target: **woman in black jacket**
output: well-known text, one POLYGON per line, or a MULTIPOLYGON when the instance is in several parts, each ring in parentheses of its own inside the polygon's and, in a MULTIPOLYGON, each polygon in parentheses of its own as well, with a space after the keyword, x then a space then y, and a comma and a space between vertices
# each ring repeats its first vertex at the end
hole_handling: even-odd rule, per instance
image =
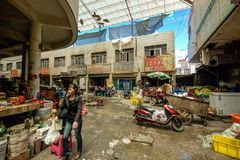
POLYGON ((77 94, 78 90, 78 89, 77 85, 73 84, 70 84, 68 89, 68 93, 66 97, 64 99, 61 106, 59 108, 57 112, 57 117, 56 115, 55 120, 61 119, 59 118, 65 119, 66 123, 64 128, 63 139, 63 149, 64 147, 63 156, 63 160, 68 160, 69 158, 68 140, 72 129, 75 129, 75 135, 77 142, 77 153, 75 157, 75 159, 77 159, 81 157, 82 147, 82 137, 81 135, 82 119, 81 113, 82 109, 82 101, 81 97, 77 94))

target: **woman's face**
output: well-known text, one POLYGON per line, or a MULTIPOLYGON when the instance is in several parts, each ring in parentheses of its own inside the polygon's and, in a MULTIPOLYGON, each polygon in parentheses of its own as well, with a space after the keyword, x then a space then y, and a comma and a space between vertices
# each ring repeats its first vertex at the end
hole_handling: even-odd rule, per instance
POLYGON ((75 93, 75 91, 73 87, 69 87, 68 90, 68 94, 70 95, 74 95, 75 93))

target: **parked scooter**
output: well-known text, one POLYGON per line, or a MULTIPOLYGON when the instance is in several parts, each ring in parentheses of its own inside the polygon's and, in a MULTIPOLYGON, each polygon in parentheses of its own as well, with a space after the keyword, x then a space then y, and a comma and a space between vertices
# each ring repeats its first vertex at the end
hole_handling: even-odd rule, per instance
POLYGON ((163 110, 159 111, 159 110, 148 107, 147 106, 139 105, 134 111, 134 115, 133 115, 137 121, 137 123, 145 124, 143 123, 145 122, 150 123, 158 125, 166 125, 170 123, 171 121, 173 130, 180 132, 184 130, 183 124, 179 113, 170 105, 165 105, 163 106, 163 110))
POLYGON ((131 99, 129 98, 133 95, 132 94, 130 90, 126 90, 122 91, 120 95, 122 98, 126 98, 131 99))

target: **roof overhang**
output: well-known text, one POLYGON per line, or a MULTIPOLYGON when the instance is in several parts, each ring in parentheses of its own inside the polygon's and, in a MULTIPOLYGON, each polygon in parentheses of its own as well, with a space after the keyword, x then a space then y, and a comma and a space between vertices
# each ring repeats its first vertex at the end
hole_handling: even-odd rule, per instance
POLYGON ((193 63, 200 62, 200 53, 202 49, 208 48, 214 50, 220 49, 224 49, 225 45, 228 43, 230 43, 236 40, 240 40, 239 36, 240 34, 240 16, 239 18, 240 12, 240 6, 237 6, 228 17, 210 37, 198 51, 191 59, 190 62, 193 63))
POLYGON ((73 0, 33 0, 2 0, 0 3, 0 57, 16 56, 22 53, 22 44, 29 42, 29 36, 30 32, 31 22, 36 22, 42 24, 42 38, 41 45, 47 50, 51 50, 63 48, 67 47, 73 44, 77 38, 77 17, 76 19, 78 13, 74 12, 74 9, 78 11, 78 1, 74 2, 70 2, 73 0))

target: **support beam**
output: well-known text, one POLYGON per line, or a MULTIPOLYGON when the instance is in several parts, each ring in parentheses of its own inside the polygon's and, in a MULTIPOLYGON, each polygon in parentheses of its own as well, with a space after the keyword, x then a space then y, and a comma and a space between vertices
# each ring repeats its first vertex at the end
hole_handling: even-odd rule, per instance
POLYGON ((39 91, 40 83, 40 76, 39 78, 40 73, 41 55, 41 51, 39 48, 39 44, 41 43, 42 39, 42 24, 36 22, 32 22, 31 27, 30 33, 30 37, 29 56, 29 84, 31 88, 31 97, 39 91))

